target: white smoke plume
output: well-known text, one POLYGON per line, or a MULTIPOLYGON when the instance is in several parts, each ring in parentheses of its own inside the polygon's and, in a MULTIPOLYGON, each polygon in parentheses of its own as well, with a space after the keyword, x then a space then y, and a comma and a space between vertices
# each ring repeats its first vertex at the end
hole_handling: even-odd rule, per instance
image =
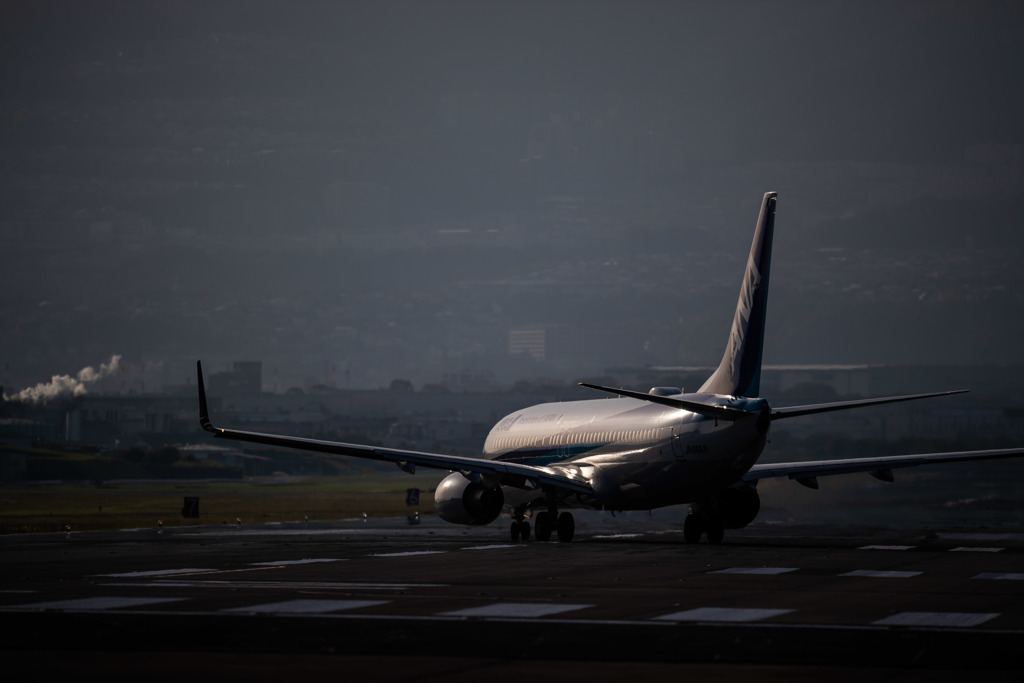
POLYGON ((88 392, 87 385, 117 372, 121 359, 121 355, 113 355, 108 363, 102 364, 98 370, 92 366, 88 366, 79 371, 74 377, 67 375, 54 375, 48 383, 38 383, 35 387, 27 388, 13 394, 4 393, 3 399, 7 401, 17 401, 35 403, 44 403, 63 396, 81 396, 88 392))

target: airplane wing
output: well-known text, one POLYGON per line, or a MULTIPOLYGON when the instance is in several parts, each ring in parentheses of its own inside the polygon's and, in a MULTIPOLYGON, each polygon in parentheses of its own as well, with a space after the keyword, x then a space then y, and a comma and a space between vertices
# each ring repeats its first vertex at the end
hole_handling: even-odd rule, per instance
POLYGON ((548 486, 585 494, 594 494, 593 490, 589 483, 569 469, 533 466, 490 460, 364 445, 343 443, 299 437, 269 434, 215 427, 210 420, 202 372, 201 363, 197 362, 199 401, 199 420, 202 428, 220 438, 384 461, 395 463, 405 471, 414 472, 416 466, 421 467, 462 472, 465 476, 477 475, 497 477, 501 484, 518 488, 531 489, 548 486))
POLYGON ((893 482, 892 470, 931 464, 1017 457, 1024 456, 1024 448, 1002 449, 890 456, 768 464, 756 464, 744 475, 743 480, 751 482, 766 478, 787 477, 811 488, 818 488, 816 477, 865 472, 883 481, 893 482))

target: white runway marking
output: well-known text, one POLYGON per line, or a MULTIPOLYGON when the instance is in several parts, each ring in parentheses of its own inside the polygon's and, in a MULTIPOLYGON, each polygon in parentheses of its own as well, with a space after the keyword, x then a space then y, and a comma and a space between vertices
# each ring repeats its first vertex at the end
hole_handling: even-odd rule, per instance
POLYGON ((993 553, 1002 551, 1006 548, 998 547, 958 547, 953 549, 949 552, 986 552, 993 553))
POLYGON ((923 572, 914 571, 878 570, 856 570, 838 575, 840 576, 880 578, 908 578, 920 575, 923 572))
POLYGON ((1024 580, 1024 573, 983 573, 972 578, 976 579, 1005 580, 1024 580))
POLYGON ((535 603, 496 603, 478 607, 440 613, 438 616, 483 617, 516 617, 531 618, 539 617, 592 607, 588 604, 557 604, 535 603))
POLYGON ((415 556, 426 555, 443 554, 448 551, 428 551, 412 551, 388 553, 371 554, 370 557, 398 557, 415 556))
POLYGON ((264 614, 268 613, 283 614, 322 614, 384 604, 389 601, 363 600, 335 600, 313 599, 296 599, 286 601, 250 606, 225 609, 219 611, 229 613, 255 613, 264 614))
POLYGON ((618 539, 639 538, 643 536, 643 534, 637 533, 621 533, 619 534, 596 535, 591 538, 596 539, 618 539))
POLYGON ((20 610, 30 609, 35 610, 102 610, 115 609, 180 601, 185 598, 141 598, 119 597, 93 597, 36 603, 18 606, 20 610))
POLYGON ((127 586, 211 588, 215 589, 238 588, 242 589, 281 588, 317 590, 402 590, 419 588, 448 587, 448 584, 430 583, 372 583, 350 582, 317 582, 295 581, 244 581, 198 580, 187 581, 179 580, 170 580, 148 583, 136 583, 124 584, 116 583, 104 584, 110 586, 127 586))
POLYGON ((164 576, 216 572, 216 569, 204 568, 185 568, 181 569, 160 570, 146 571, 142 571, 97 575, 100 576, 118 578, 145 577, 164 576))
POLYGON ((1001 615, 998 613, 951 613, 929 612, 902 612, 880 620, 873 622, 874 625, 897 626, 956 627, 972 627, 986 622, 1001 615))
POLYGON ((493 545, 485 545, 465 547, 461 550, 481 550, 496 549, 509 548, 520 547, 522 546, 511 544, 497 544, 493 545))
POLYGON ((795 611, 790 609, 755 609, 733 608, 703 607, 669 614, 654 618, 658 620, 671 621, 704 621, 727 622, 746 622, 757 621, 789 613, 795 611))
POLYGON ((916 546, 910 545, 868 545, 857 548, 863 550, 895 550, 897 551, 913 549, 916 546))
POLYGON ((939 538, 958 540, 989 541, 1024 540, 1024 533, 989 533, 967 532, 958 532, 954 533, 942 533, 938 534, 939 538))
POLYGON ((799 568, 783 567, 736 567, 708 572, 711 574, 736 574, 759 575, 776 575, 798 571, 799 568))
POLYGON ((284 566, 308 564, 319 563, 328 563, 333 562, 346 561, 346 559, 340 558, 312 558, 310 559, 292 560, 286 561, 250 563, 250 566, 284 566))

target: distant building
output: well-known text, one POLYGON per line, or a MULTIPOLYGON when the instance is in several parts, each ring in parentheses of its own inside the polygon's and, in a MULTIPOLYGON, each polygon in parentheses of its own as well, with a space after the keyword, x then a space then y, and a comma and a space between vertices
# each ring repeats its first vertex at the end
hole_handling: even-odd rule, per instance
POLYGON ((546 328, 535 326, 509 329, 509 355, 515 355, 521 353, 528 354, 537 361, 544 361, 546 357, 546 328))
POLYGON ((209 376, 209 394, 216 395, 247 394, 260 393, 262 389, 262 361, 234 361, 232 371, 228 372, 214 373, 209 376))

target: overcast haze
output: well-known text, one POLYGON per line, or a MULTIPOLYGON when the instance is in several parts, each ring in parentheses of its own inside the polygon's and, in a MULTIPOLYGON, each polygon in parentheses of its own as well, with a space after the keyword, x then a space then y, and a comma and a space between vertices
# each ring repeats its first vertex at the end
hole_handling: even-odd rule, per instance
POLYGON ((190 380, 197 357, 216 370, 235 360, 263 360, 266 390, 323 384, 378 388, 397 378, 469 388, 529 377, 598 376, 614 365, 714 365, 721 356, 761 196, 779 190, 766 363, 1017 363, 1024 330, 1022 201, 1024 196, 1024 5, 1017 2, 213 2, 6 2, 0 12, 2 194, 0 220, 1 382, 9 392, 121 356, 119 371, 129 389, 149 391, 190 380), (526 328, 546 329, 545 359, 509 356, 509 332, 526 328))

